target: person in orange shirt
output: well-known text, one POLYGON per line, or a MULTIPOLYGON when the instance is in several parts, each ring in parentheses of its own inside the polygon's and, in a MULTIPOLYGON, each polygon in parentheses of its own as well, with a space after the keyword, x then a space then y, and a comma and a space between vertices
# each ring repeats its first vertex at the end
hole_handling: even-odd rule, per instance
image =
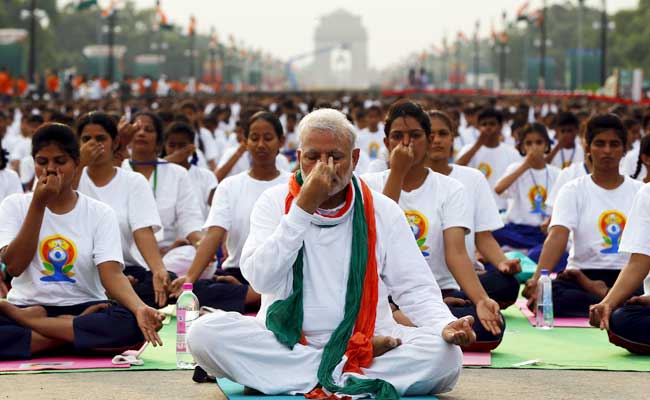
POLYGON ((4 100, 10 96, 11 82, 11 78, 9 73, 4 65, 3 67, 0 67, 0 98, 4 100))
POLYGON ((15 95, 22 97, 26 94, 28 87, 27 81, 23 75, 21 75, 16 82, 16 90, 15 95))
POLYGON ((50 74, 47 77, 46 84, 48 93, 54 98, 58 98, 60 81, 58 75, 58 71, 56 70, 52 70, 50 74))

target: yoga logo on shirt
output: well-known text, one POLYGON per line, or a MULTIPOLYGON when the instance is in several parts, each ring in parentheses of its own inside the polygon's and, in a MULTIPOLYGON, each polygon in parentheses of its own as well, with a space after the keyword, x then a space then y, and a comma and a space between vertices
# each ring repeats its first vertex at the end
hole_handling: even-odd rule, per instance
POLYGON ((603 246, 605 248, 600 251, 603 254, 614 254, 618 253, 620 240, 626 223, 626 218, 623 214, 616 210, 608 210, 600 214, 598 226, 604 241, 603 246))
POLYGON ((424 215, 419 212, 415 210, 406 210, 405 214, 410 227, 413 233, 417 244, 424 257, 427 257, 431 254, 426 250, 429 250, 429 247, 425 245, 428 233, 428 221, 424 215))
POLYGON ((484 162, 481 162, 478 166, 478 170, 482 172, 486 178, 487 179, 489 179, 492 173, 492 170, 490 165, 484 162))
POLYGON ((563 162, 562 167, 562 169, 564 169, 570 166, 571 166, 572 162, 570 159, 569 161, 567 161, 563 162))
POLYGON ((44 268, 41 272, 44 276, 39 279, 44 282, 67 282, 74 283, 77 281, 71 278, 75 275, 72 271, 77 254, 76 247, 71 240, 61 235, 54 235, 46 237, 42 240, 39 246, 39 254, 44 268))
POLYGON ((528 197, 531 203, 531 214, 539 214, 546 215, 545 211, 546 207, 545 202, 547 198, 547 192, 545 188, 540 185, 535 185, 529 190, 528 197))
POLYGON ((369 158, 374 159, 378 158, 380 149, 380 144, 376 142, 371 142, 368 148, 368 152, 369 158))

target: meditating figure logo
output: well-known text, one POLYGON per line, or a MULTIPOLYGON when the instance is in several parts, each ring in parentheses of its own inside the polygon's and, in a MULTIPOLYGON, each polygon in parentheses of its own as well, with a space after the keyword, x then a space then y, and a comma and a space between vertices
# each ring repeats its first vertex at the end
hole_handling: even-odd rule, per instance
POLYGON ((539 185, 535 185, 529 190, 528 197, 531 203, 531 214, 540 214, 544 217, 546 214, 546 206, 545 202, 547 197, 547 191, 543 186, 539 185))
POLYGON ((603 254, 614 254, 618 253, 620 240, 626 223, 626 218, 623 214, 616 210, 607 210, 600 215, 598 225, 604 241, 603 246, 605 248, 600 251, 603 254))
POLYGON ((484 162, 481 162, 478 166, 478 170, 482 172, 486 178, 487 179, 489 179, 492 173, 492 170, 490 165, 484 162))
POLYGON ((421 251, 423 256, 427 257, 431 254, 426 250, 429 250, 429 247, 425 245, 428 233, 428 221, 424 215, 419 212, 415 210, 406 210, 405 214, 410 227, 413 233, 417 244, 421 251))
POLYGON ((380 149, 380 144, 376 142, 372 142, 369 146, 368 150, 369 158, 373 160, 378 158, 380 149))
POLYGON ((44 276, 40 278, 41 281, 48 282, 67 282, 74 283, 77 281, 71 278, 75 275, 72 271, 76 257, 76 247, 72 241, 60 235, 54 235, 45 238, 41 241, 39 254, 44 268, 41 272, 44 276))

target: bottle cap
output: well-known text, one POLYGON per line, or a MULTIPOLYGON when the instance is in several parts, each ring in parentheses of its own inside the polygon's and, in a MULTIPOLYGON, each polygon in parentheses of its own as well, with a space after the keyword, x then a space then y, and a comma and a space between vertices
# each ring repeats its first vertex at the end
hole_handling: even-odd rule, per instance
POLYGON ((541 275, 544 276, 548 276, 549 274, 549 270, 545 269, 542 269, 541 271, 541 275))
POLYGON ((191 283, 184 283, 182 286, 182 288, 184 291, 187 290, 191 291, 193 288, 193 284, 191 283))

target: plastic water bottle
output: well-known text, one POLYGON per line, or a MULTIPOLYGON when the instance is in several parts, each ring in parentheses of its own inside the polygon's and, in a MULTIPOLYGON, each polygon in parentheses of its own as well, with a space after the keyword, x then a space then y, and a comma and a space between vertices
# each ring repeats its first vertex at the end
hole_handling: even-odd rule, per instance
POLYGON ((186 338, 192 323, 199 317, 199 301, 192 291, 193 286, 192 283, 184 283, 182 287, 183 291, 179 297, 176 306, 177 328, 176 351, 177 369, 194 369, 196 364, 187 346, 186 338))
POLYGON ((552 289, 552 282, 548 270, 542 270, 537 285, 537 302, 536 323, 536 327, 540 329, 549 329, 553 328, 554 320, 553 312, 552 289))

